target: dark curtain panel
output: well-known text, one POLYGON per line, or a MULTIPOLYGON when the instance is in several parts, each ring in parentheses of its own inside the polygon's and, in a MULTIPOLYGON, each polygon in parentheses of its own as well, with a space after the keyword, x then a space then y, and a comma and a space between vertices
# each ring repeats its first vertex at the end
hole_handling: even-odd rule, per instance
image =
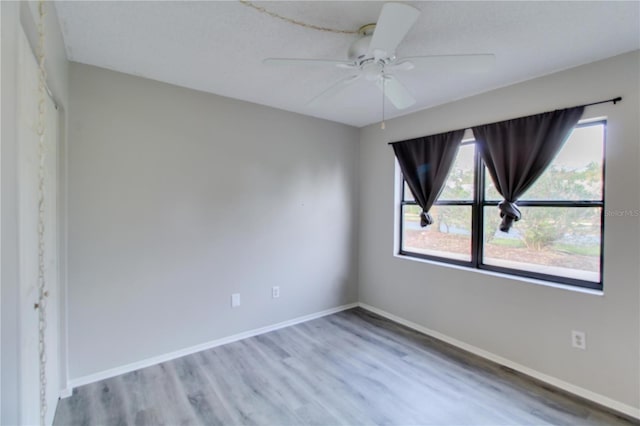
POLYGON ((505 199, 499 204, 502 221, 500 231, 508 232, 514 221, 518 221, 521 217, 520 211, 515 203, 532 185, 550 164, 563 145, 583 113, 584 107, 575 107, 496 123, 473 127, 474 136, 478 144, 478 148, 496 188, 505 199))
POLYGON ((414 139, 392 144, 404 177, 417 203, 423 210, 421 214, 421 226, 424 227, 433 223, 429 210, 439 195, 454 161, 463 136, 464 130, 450 132, 414 139))

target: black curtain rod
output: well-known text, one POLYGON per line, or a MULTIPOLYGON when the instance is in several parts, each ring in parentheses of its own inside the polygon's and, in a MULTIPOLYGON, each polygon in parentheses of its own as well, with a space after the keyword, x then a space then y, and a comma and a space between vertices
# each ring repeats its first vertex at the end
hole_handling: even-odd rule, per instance
POLYGON ((602 104, 612 102, 614 105, 622 100, 622 97, 618 97, 607 100, 599 101, 600 102, 595 102, 587 104, 581 105, 582 107, 586 107, 594 105, 602 104))
MULTIPOLYGON (((586 107, 601 104, 612 102, 614 105, 621 101, 622 97, 618 96, 618 97, 606 100, 599 101, 587 104, 577 105, 571 108, 582 107, 586 107)), ((422 137, 417 137, 409 139, 400 141, 390 142, 387 144, 391 145, 396 143, 405 142, 408 140, 418 139, 422 137)), ((439 134, 448 133, 452 131, 456 131, 455 129, 450 131, 437 133, 439 134)), ((466 130, 474 126, 470 126, 463 129, 457 129, 460 130, 466 130)), ((510 119, 505 120, 500 121, 509 121, 510 119)), ((428 136, 433 136, 432 134, 428 136)), ((538 114, 533 114, 536 115, 538 114)), ((433 134, 436 135, 438 134, 433 134)))

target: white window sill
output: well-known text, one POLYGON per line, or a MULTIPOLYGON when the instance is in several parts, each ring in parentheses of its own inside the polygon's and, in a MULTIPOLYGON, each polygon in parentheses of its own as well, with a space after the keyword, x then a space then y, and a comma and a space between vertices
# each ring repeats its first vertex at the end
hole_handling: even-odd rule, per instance
POLYGON ((471 272, 507 279, 520 282, 545 286, 563 290, 599 296, 604 296, 604 291, 592 289, 548 281, 525 277, 504 273, 480 269, 479 269, 432 260, 424 259, 395 253, 394 257, 405 260, 415 261, 432 265, 442 267, 471 272))

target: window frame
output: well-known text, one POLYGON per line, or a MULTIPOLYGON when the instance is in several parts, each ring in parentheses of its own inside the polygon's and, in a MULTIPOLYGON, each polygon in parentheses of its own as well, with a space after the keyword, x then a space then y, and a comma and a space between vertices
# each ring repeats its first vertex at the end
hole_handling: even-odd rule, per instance
MULTIPOLYGON (((471 206, 471 260, 467 261, 403 250, 404 220, 404 206, 418 205, 415 201, 405 200, 405 179, 400 171, 399 236, 398 255, 451 264, 479 270, 489 271, 550 282, 603 291, 604 255, 605 189, 607 118, 602 118, 579 121, 573 129, 597 125, 603 125, 602 182, 601 200, 519 200, 517 205, 521 207, 555 207, 578 208, 600 208, 600 264, 599 281, 595 282, 568 277, 487 264, 483 263, 484 223, 484 207, 498 206, 500 200, 485 200, 486 168, 477 147, 474 147, 474 165, 473 200, 436 200, 433 206, 471 206)), ((460 146, 475 144, 475 138, 462 140, 460 146)))

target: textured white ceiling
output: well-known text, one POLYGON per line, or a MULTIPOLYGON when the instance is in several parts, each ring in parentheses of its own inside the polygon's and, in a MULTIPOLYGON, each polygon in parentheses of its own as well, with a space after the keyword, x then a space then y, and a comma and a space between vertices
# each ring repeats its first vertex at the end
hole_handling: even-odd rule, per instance
MULTIPOLYGON (((305 66, 275 67, 261 64, 265 57, 292 57, 346 59, 347 48, 357 35, 328 33, 293 25, 259 12, 236 1, 212 2, 78 2, 56 1, 55 5, 61 22, 68 58, 80 62, 212 93, 357 126, 363 126, 380 120, 382 98, 379 89, 365 81, 359 81, 329 102, 311 107, 306 102, 345 75, 346 70, 305 66)), ((397 74, 418 101, 413 107, 399 112, 386 103, 386 117, 394 117, 521 81, 640 48, 640 2, 587 1, 501 2, 406 2, 422 10, 418 21, 398 49, 397 56, 470 53, 496 53, 496 66, 492 71, 482 75, 428 70, 415 70, 397 74)), ((258 2, 260 6, 276 13, 315 25, 354 30, 364 24, 377 21, 383 2, 351 2, 300 1, 296 2, 258 2)))

